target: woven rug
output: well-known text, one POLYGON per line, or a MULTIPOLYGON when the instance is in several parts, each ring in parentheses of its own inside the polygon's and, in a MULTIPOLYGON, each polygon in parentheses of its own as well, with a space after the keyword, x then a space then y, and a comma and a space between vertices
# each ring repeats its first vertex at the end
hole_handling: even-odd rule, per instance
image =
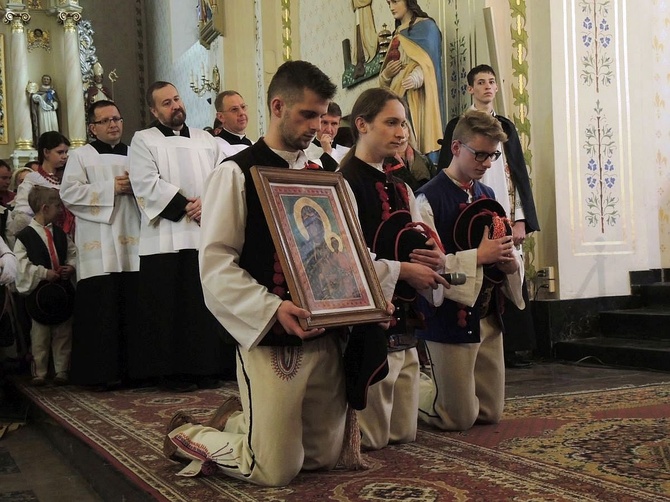
POLYGON ((72 387, 22 388, 24 393, 65 428, 88 444, 137 485, 159 500, 180 501, 311 501, 315 500, 356 501, 504 501, 670 501, 670 383, 639 387, 508 399, 503 420, 499 425, 477 426, 465 433, 446 433, 420 426, 416 443, 391 447, 367 454, 373 465, 371 470, 355 472, 339 471, 300 474, 289 486, 281 488, 262 488, 219 475, 193 478, 177 477, 181 465, 167 460, 161 454, 164 426, 175 411, 184 409, 202 420, 227 397, 237 392, 233 383, 221 389, 174 395, 150 389, 94 393, 72 387))

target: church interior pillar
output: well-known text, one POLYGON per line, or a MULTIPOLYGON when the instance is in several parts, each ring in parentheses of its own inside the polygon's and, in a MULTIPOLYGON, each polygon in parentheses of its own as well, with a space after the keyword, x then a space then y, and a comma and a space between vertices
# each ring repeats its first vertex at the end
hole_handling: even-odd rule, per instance
POLYGON ((27 47, 27 41, 24 28, 25 23, 29 22, 30 16, 28 12, 16 10, 6 10, 3 21, 11 26, 10 62, 9 81, 9 87, 11 107, 11 117, 14 129, 15 147, 17 151, 32 150, 33 146, 30 107, 26 92, 26 86, 29 80, 28 69, 26 64, 28 52, 27 47))
POLYGON ((69 69, 66 75, 66 87, 67 107, 68 133, 72 148, 83 146, 87 143, 85 111, 82 87, 82 77, 80 63, 79 41, 77 31, 77 24, 81 19, 81 13, 74 11, 59 11, 58 17, 64 28, 64 66, 69 69))

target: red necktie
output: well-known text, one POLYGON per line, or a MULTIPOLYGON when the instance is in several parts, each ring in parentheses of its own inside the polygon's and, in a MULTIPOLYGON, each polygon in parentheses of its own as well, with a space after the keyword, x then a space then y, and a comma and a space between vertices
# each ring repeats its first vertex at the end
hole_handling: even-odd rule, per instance
POLYGON ((51 260, 52 265, 52 269, 58 271, 60 268, 59 260, 56 251, 51 230, 47 227, 44 227, 47 239, 48 248, 51 260))

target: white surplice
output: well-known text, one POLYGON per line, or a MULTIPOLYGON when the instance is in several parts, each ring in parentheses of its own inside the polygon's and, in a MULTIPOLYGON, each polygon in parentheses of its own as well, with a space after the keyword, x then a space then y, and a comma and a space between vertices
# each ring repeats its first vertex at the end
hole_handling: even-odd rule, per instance
POLYGON ((223 155, 215 139, 207 132, 199 129, 189 128, 190 137, 177 136, 168 138, 156 127, 137 132, 133 137, 129 151, 131 184, 142 212, 140 247, 139 252, 141 256, 175 252, 187 249, 199 249, 200 225, 185 216, 176 222, 160 217, 160 213, 165 209, 178 192, 186 198, 198 198, 203 195, 205 179, 223 159, 223 155))
POLYGON ((114 195, 115 177, 124 175, 129 169, 129 158, 123 155, 111 154, 100 154, 92 145, 87 145, 73 151, 69 157, 61 185, 60 192, 63 203, 76 217, 75 241, 79 250, 78 280, 111 273, 139 271, 140 212, 135 199, 132 195, 114 195))

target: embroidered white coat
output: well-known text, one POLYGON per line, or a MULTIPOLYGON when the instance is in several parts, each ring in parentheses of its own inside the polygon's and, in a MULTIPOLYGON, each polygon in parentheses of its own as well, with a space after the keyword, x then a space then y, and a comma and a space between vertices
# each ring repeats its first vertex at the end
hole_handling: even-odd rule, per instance
POLYGON ((60 189, 61 198, 64 204, 76 217, 75 241, 79 250, 77 267, 79 280, 111 273, 122 272, 139 271, 140 212, 135 199, 132 195, 114 195, 115 177, 124 175, 129 169, 128 156, 98 153, 93 146, 87 145, 70 152, 60 189))

